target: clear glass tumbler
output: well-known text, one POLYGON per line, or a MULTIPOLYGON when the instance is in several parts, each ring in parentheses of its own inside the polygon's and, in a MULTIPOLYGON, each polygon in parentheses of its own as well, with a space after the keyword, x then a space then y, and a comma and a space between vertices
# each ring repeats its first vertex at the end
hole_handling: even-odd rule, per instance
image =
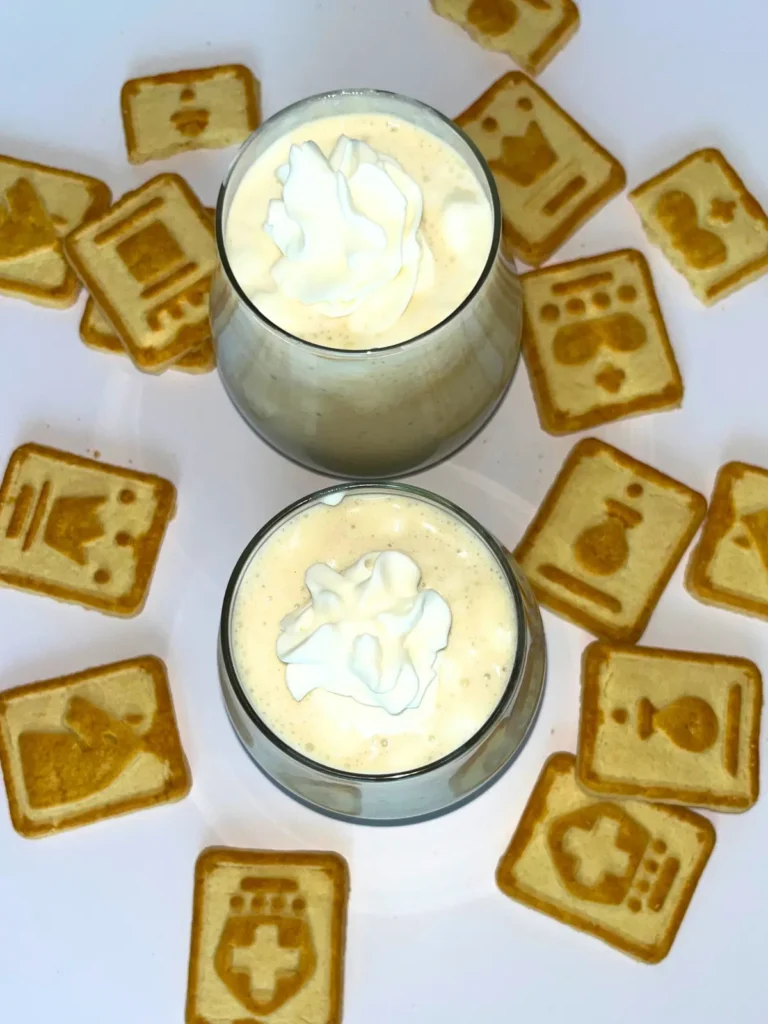
POLYGON ((371 90, 335 92, 313 97, 287 108, 265 122, 243 145, 220 190, 215 218, 219 263, 211 294, 211 314, 220 375, 229 396, 249 425, 279 452, 313 470, 349 478, 384 478, 421 470, 451 455, 481 429, 500 403, 514 375, 519 356, 522 315, 521 289, 517 276, 500 252, 502 219, 498 194, 491 172, 475 145, 457 126, 429 106, 395 94, 371 90), (353 351, 317 346, 286 333, 260 313, 238 285, 227 258, 224 229, 233 197, 247 170, 271 144, 299 125, 326 116, 361 112, 390 114, 427 130, 451 146, 472 168, 493 208, 494 230, 487 262, 474 289, 447 319, 422 335, 389 348, 353 351))
POLYGON ((260 769, 287 793, 317 811, 352 822, 371 824, 404 824, 434 817, 455 808, 477 796, 505 770, 521 750, 536 719, 544 688, 546 659, 544 634, 538 605, 523 574, 494 537, 462 509, 434 493, 410 485, 374 482, 345 484, 319 491, 289 506, 265 525, 248 544, 231 575, 224 597, 219 636, 219 674, 226 707, 237 736, 260 769), (239 677, 231 643, 232 615, 240 583, 249 565, 263 544, 288 520, 330 496, 363 494, 373 492, 413 498, 430 503, 456 517, 482 540, 500 566, 511 592, 517 620, 518 648, 507 685, 498 705, 483 726, 464 744, 441 759, 413 770, 390 774, 364 774, 337 769, 309 759, 279 738, 256 712, 239 677))

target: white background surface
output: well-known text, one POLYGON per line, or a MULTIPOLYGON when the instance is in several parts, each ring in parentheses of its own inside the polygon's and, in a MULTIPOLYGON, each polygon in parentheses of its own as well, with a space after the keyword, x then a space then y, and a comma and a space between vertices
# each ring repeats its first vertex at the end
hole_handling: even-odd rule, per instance
MULTIPOLYGON (((765 922, 768 917, 768 797, 746 816, 717 816, 718 844, 669 960, 649 969, 506 899, 494 889, 493 872, 547 754, 576 746, 580 655, 588 636, 545 612, 550 655, 549 686, 536 732, 511 772, 473 805, 433 823, 385 831, 327 821, 282 796, 252 766, 230 729, 219 695, 215 666, 216 629, 223 590, 234 560, 266 518, 323 481, 281 459, 251 433, 230 406, 215 375, 143 377, 123 359, 88 351, 77 338, 82 305, 62 313, 0 298, 0 462, 18 444, 32 439, 170 476, 181 498, 143 615, 127 622, 6 589, 0 592, 0 686, 11 686, 150 651, 166 659, 195 787, 185 802, 34 842, 18 837, 0 806, 0 1019, 35 1024, 174 1024, 183 1018, 194 860, 206 844, 337 849, 350 860, 352 874, 345 1016, 346 1024, 504 1022, 765 1022, 765 922)), ((372 86, 407 92, 454 116, 512 64, 485 52, 455 26, 434 16, 424 0, 35 0, 5 4, 0 35, 0 151, 103 176, 117 195, 167 168, 183 173, 210 204, 232 153, 206 151, 136 169, 127 164, 118 109, 119 86, 129 76, 230 61, 245 61, 262 80, 264 115, 306 95, 335 87, 372 86)), ((766 128, 768 5, 761 0, 581 0, 582 30, 539 81, 623 163, 633 186, 700 145, 722 146, 758 197, 768 203, 768 136, 766 128)), ((768 464, 768 277, 706 311, 658 252, 649 247, 625 195, 587 224, 557 256, 573 258, 631 244, 648 253, 687 389, 683 410, 609 425, 598 434, 709 495, 718 465, 733 457, 768 464)), ((540 430, 523 368, 491 428, 450 463, 423 475, 421 482, 461 503, 513 546, 575 439, 552 439, 540 430)), ((768 669, 768 626, 699 604, 684 592, 678 570, 653 617, 644 642, 747 656, 768 669)))

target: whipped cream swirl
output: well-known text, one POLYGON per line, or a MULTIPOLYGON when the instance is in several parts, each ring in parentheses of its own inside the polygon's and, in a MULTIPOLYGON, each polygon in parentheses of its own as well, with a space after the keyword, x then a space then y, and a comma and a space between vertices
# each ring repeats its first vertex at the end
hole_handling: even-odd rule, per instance
POLYGON ((312 602, 283 619, 276 647, 278 656, 286 665, 287 686, 295 700, 300 700, 317 687, 354 699, 360 704, 382 708, 393 715, 418 706, 436 674, 435 665, 438 652, 447 646, 452 619, 449 604, 434 590, 419 590, 421 571, 408 555, 395 551, 371 552, 340 573, 324 563, 316 563, 306 571, 305 580, 312 602))
POLYGON ((283 186, 282 199, 270 201, 264 229, 283 254, 270 270, 279 293, 313 307, 330 318, 356 315, 353 329, 377 333, 388 330, 403 315, 418 285, 429 284, 434 272, 432 256, 420 232, 424 201, 419 187, 396 160, 375 150, 367 143, 340 136, 328 159, 312 140, 290 148, 288 163, 277 169, 277 176, 283 186))

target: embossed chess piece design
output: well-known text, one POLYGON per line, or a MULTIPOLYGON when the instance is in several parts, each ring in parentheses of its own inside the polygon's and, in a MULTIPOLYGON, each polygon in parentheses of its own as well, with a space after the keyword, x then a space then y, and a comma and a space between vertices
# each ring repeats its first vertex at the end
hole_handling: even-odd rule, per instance
POLYGON ((19 735, 19 753, 28 800, 32 808, 43 809, 84 799, 104 789, 121 775, 138 753, 145 748, 144 740, 135 732, 135 726, 143 721, 142 714, 130 715, 124 720, 117 719, 83 697, 75 696, 67 704, 63 723, 68 729, 60 732, 29 730, 19 735))
POLYGON ((728 250, 720 235, 701 227, 696 206, 690 195, 682 190, 673 190, 663 194, 658 201, 655 212, 658 222, 667 233, 673 246, 680 252, 691 266, 698 270, 710 269, 724 263, 728 256, 728 250))
POLYGON ((743 547, 754 547, 759 555, 764 568, 768 573, 768 508, 754 512, 745 514, 740 518, 747 531, 747 536, 738 535, 734 542, 743 547))
POLYGON ((645 344, 647 336, 642 323, 630 314, 622 312, 603 316, 582 322, 570 323, 559 328, 553 343, 553 350, 556 360, 564 365, 579 365, 591 360, 602 346, 615 351, 624 352, 633 351, 645 344))
MULTIPOLYGON (((114 249, 134 279, 142 285, 141 296, 142 300, 150 300, 162 294, 170 287, 177 283, 181 284, 198 270, 198 264, 193 260, 189 260, 174 236, 163 221, 156 219, 119 243, 114 249)), ((166 320, 177 321, 184 317, 185 304, 194 309, 199 307, 208 299, 210 280, 208 276, 147 310, 145 318, 148 328, 154 332, 161 331, 166 320)))
MULTIPOLYGON (((589 575, 603 577, 613 576, 628 563, 630 552, 628 532, 643 522, 643 515, 626 503, 607 497, 604 501, 606 512, 605 518, 584 528, 578 535, 573 543, 573 550, 576 561, 589 575)), ((615 613, 622 612, 622 603, 613 596, 551 563, 545 563, 539 566, 539 570, 544 577, 600 607, 615 613)), ((634 500, 643 494, 643 486, 636 481, 627 485, 625 494, 634 500)))
POLYGON ((552 12, 552 3, 548 0, 517 0, 517 3, 512 0, 473 0, 467 11, 467 22, 479 31, 490 36, 502 35, 513 29, 519 20, 520 14, 518 4, 522 3, 539 12, 552 12))
POLYGON ((711 305, 768 272, 768 215, 720 150, 709 148, 696 151, 633 190, 630 199, 640 215, 650 239, 661 247, 674 267, 685 276, 697 297, 706 305, 711 305))
POLYGON ((182 106, 171 115, 169 119, 176 130, 188 138, 195 138, 205 131, 209 123, 210 115, 208 110, 199 106, 191 107, 185 105, 196 101, 196 90, 192 85, 182 87, 180 94, 180 102, 182 106))
POLYGON ((712 496, 708 517, 699 542, 690 559, 686 576, 686 588, 700 600, 746 614, 768 618, 768 600, 765 589, 768 578, 768 469, 741 462, 730 462, 720 468, 712 496))
POLYGON ((32 444, 20 446, 12 456, 0 489, 0 582, 123 615, 135 614, 143 604, 164 532, 175 506, 175 487, 159 477, 113 466, 32 444))
POLYGON ((115 251, 135 280, 141 284, 151 287, 154 282, 181 267, 187 262, 184 252, 167 226, 162 220, 156 219, 121 241, 115 247, 115 251))
POLYGON ((5 781, 14 828, 23 836, 38 837, 183 798, 192 783, 178 734, 165 666, 155 657, 143 656, 23 686, 0 693, 0 758, 5 768, 5 781))
MULTIPOLYGON (((45 545, 79 565, 84 566, 88 563, 87 546, 105 537, 105 529, 97 511, 108 501, 107 496, 63 496, 55 498, 49 510, 48 506, 51 490, 51 480, 45 480, 37 495, 33 486, 25 484, 20 488, 6 533, 8 539, 13 540, 20 536, 26 524, 26 529, 21 550, 26 553, 32 548, 43 525, 42 539, 45 545), (34 509, 29 516, 34 502, 34 509)), ((105 569, 96 570, 95 582, 104 583, 109 582, 109 575, 105 569)), ((123 531, 117 535, 116 540, 122 547, 132 542, 130 536, 123 531)), ((133 492, 123 491, 124 496, 133 492)))
POLYGON ((603 802, 580 808, 553 821, 548 830, 548 848, 559 877, 569 892, 579 900, 614 906, 625 904, 634 915, 643 909, 642 897, 647 893, 646 907, 656 914, 663 908, 681 867, 678 857, 666 856, 661 863, 647 853, 666 854, 666 843, 659 839, 654 840, 650 832, 618 804, 603 802))
POLYGON ((581 899, 607 904, 620 905, 626 897, 650 839, 650 833, 618 805, 602 803, 579 809, 556 820, 551 824, 548 835, 548 846, 559 875, 569 892, 581 899), (584 858, 580 851, 580 843, 575 840, 578 833, 590 835, 600 843, 602 856, 597 875, 587 883, 582 876, 584 858))
POLYGON ((489 163, 490 169, 496 174, 502 174, 514 183, 522 187, 529 187, 545 175, 558 161, 557 153, 553 150, 539 124, 534 120, 528 124, 523 134, 517 136, 505 135, 501 141, 501 156, 489 163))
POLYGON ((718 810, 747 811, 759 796, 759 736, 762 705, 762 679, 758 667, 745 659, 666 649, 596 643, 587 648, 583 662, 580 727, 578 745, 578 779, 587 791, 607 798, 638 797, 718 810))
POLYGON ((593 631, 599 637, 617 642, 637 643, 670 576, 705 513, 706 502, 703 496, 669 477, 592 437, 574 446, 552 488, 515 551, 516 559, 532 581, 536 594, 545 605, 593 631))
POLYGON ((35 487, 27 483, 19 488, 5 536, 12 541, 19 537, 27 525, 22 550, 26 552, 32 548, 43 525, 43 544, 81 566, 88 563, 87 546, 104 537, 104 528, 97 511, 107 501, 106 496, 63 496, 54 500, 49 511, 48 506, 51 489, 51 480, 45 480, 37 493, 35 487))
POLYGON ((537 75, 571 39, 579 27, 579 10, 574 0, 432 0, 432 5, 437 13, 456 22, 468 31, 473 38, 487 49, 508 53, 528 74, 537 75))
POLYGON ((218 148, 242 142, 259 124, 259 87, 251 72, 242 65, 221 65, 212 67, 166 73, 128 80, 121 90, 121 110, 129 159, 133 163, 142 163, 148 160, 166 158, 176 153, 199 148, 218 148))
POLYGON ((99 215, 109 205, 111 194, 106 184, 96 179, 67 170, 0 156, 0 293, 25 299, 52 308, 67 308, 75 302, 81 285, 64 257, 63 238, 88 218, 99 215))
POLYGON ((626 564, 629 556, 629 545, 626 532, 643 522, 642 514, 624 503, 611 499, 605 499, 607 515, 602 522, 585 528, 575 540, 574 551, 580 564, 592 574, 602 576, 613 575, 626 564))
MULTIPOLYGON (((642 697, 637 704, 637 734, 641 740, 645 740, 660 733, 680 749, 691 753, 700 754, 712 749, 721 735, 720 723, 717 714, 711 704, 702 698, 684 694, 658 709, 648 698, 642 697)), ((723 742, 723 761, 726 771, 734 778, 738 771, 743 695, 741 684, 732 684, 728 691, 723 742)), ((611 714, 612 720, 622 726, 629 722, 629 714, 624 707, 615 707, 611 714)))
POLYGON ((682 400, 683 384, 645 258, 637 250, 618 251, 532 271, 522 276, 525 308, 523 350, 542 427, 556 435, 583 430, 626 416, 678 406, 682 400))
MULTIPOLYGON (((528 78, 517 72, 509 72, 455 120, 478 146, 488 161, 498 183, 504 219, 504 242, 507 250, 535 267, 545 262, 579 226, 624 185, 626 179, 623 167, 556 104, 553 99, 528 78)), ((475 27, 466 22, 471 32, 484 36, 475 27)), ((532 65, 537 63, 534 51, 529 54, 532 65)), ((533 22, 549 20, 546 16, 532 18, 533 22)), ((484 35, 489 40, 493 49, 493 36, 484 35)))
POLYGON ((647 963, 659 963, 669 951, 715 841, 714 829, 707 819, 690 811, 645 801, 617 802, 592 798, 578 785, 573 754, 557 753, 545 765, 515 833, 500 862, 496 875, 499 888, 508 896, 559 921, 593 935, 647 963))
POLYGON ((709 749, 715 744, 720 729, 717 716, 711 705, 701 698, 693 696, 682 696, 660 709, 655 707, 646 697, 639 701, 637 711, 637 722, 638 734, 641 739, 646 739, 658 732, 665 734, 670 741, 682 749, 695 753, 700 753, 709 749))
POLYGON ((214 966, 218 976, 233 996, 251 1013, 265 1015, 273 1013, 295 996, 314 974, 317 964, 317 957, 306 912, 306 901, 300 893, 298 883, 285 877, 243 877, 239 892, 230 898, 230 909, 214 955, 214 966))
MULTIPOLYGON (((539 310, 539 319, 544 324, 557 323, 564 310, 572 319, 558 327, 551 344, 555 360, 562 366, 577 366, 584 365, 597 358, 602 350, 624 353, 637 351, 649 341, 645 325, 633 314, 624 310, 608 312, 616 299, 621 303, 632 304, 638 299, 638 291, 633 285, 621 284, 612 295, 608 288, 614 286, 614 274, 608 270, 572 280, 555 283, 552 288, 553 297, 569 296, 562 307, 555 302, 548 302, 539 310), (588 303, 577 294, 582 291, 589 292, 588 303)), ((607 392, 618 393, 627 375, 619 368, 609 363, 600 366, 595 375, 595 382, 607 392)))
POLYGON ((502 35, 512 29, 519 19, 519 11, 517 5, 511 0, 473 0, 467 12, 467 21, 478 30, 491 36, 502 35))
POLYGON ((5 204, 0 201, 0 261, 7 261, 22 258, 43 250, 52 249, 56 246, 58 239, 54 224, 33 185, 25 178, 19 178, 6 191, 4 196, 5 204))
POLYGON ((86 550, 87 545, 99 539, 106 534, 97 510, 107 502, 106 496, 65 496, 57 498, 52 507, 45 529, 43 539, 48 546, 81 565, 85 565, 88 561, 86 550))

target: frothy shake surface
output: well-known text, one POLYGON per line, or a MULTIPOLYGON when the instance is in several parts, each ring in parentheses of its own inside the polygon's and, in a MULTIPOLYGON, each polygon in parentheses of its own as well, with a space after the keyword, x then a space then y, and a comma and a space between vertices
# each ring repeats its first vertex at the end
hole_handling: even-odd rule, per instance
MULTIPOLYGON (((246 172, 233 197, 225 226, 225 247, 235 278, 256 307, 277 326, 300 339, 322 346, 356 350, 388 347, 421 335, 447 318, 475 287, 488 260, 493 232, 492 206, 470 165, 449 145, 430 132, 398 118, 382 114, 346 114, 321 118, 297 127, 269 147, 246 172), (374 291, 348 316, 329 315, 322 303, 300 301, 277 284, 273 270, 283 254, 265 227, 271 201, 282 200, 284 187, 276 173, 288 164, 292 148, 313 141, 326 158, 330 158, 340 138, 366 143, 382 157, 394 159, 416 189, 415 210, 419 208, 418 191, 423 205, 417 238, 423 255, 415 262, 406 258, 402 272, 393 284, 394 301, 385 290, 374 291), (393 304, 395 308, 409 273, 415 273, 415 289, 404 310, 389 322, 393 304)), ((371 176, 352 179, 352 196, 374 220, 387 204, 380 202, 371 176)), ((301 246, 304 236, 297 229, 294 243, 301 246)), ((414 213, 410 195, 407 219, 414 213)))
POLYGON ((472 529, 446 511, 425 501, 384 492, 349 495, 336 507, 320 503, 300 512, 277 529, 259 549, 243 574, 233 607, 231 626, 232 659, 246 694, 265 724, 290 746, 315 761, 352 772, 380 774, 404 771, 428 764, 452 752, 475 734, 497 707, 507 685, 518 641, 515 608, 509 585, 494 555, 472 529), (303 579, 312 564, 324 562, 340 572, 371 551, 399 550, 414 560, 421 570, 421 587, 435 589, 450 606, 452 622, 447 646, 436 656, 436 675, 419 705, 396 714, 323 689, 316 689, 297 702, 286 685, 286 666, 278 657, 275 647, 283 618, 308 603, 309 595, 303 579))

